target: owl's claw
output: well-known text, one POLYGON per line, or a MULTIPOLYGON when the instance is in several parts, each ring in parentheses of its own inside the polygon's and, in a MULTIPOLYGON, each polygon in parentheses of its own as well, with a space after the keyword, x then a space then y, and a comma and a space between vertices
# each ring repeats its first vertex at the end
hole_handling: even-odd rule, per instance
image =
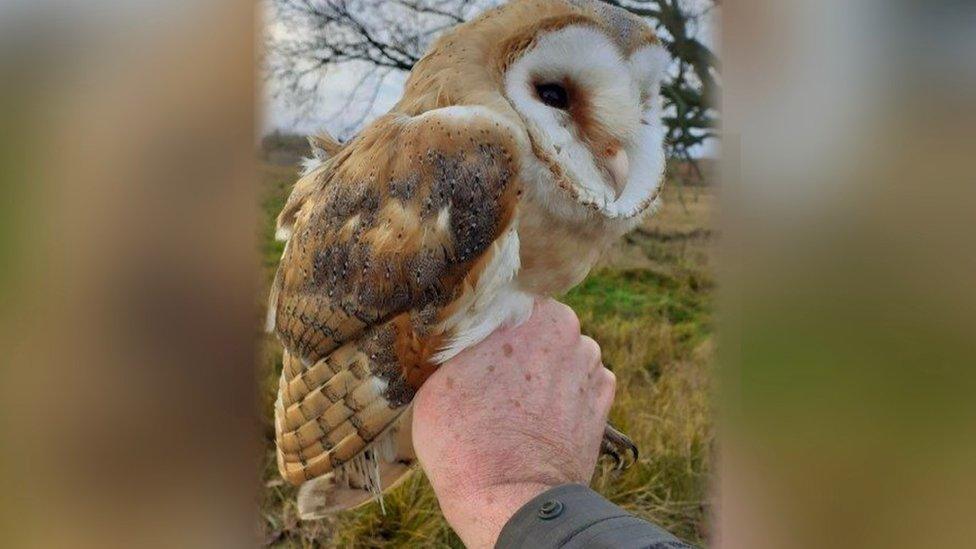
POLYGON ((620 471, 628 468, 633 465, 637 461, 639 454, 638 448, 630 438, 607 423, 601 445, 601 455, 608 455, 614 460, 614 470, 620 471))

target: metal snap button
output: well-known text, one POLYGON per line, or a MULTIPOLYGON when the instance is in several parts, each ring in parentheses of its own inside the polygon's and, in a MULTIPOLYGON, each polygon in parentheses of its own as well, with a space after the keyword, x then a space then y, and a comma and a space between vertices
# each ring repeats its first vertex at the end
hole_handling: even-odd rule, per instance
POLYGON ((544 502, 539 509, 538 513, 539 519, 548 520, 558 517, 563 511, 564 507, 562 503, 556 500, 549 500, 544 502))

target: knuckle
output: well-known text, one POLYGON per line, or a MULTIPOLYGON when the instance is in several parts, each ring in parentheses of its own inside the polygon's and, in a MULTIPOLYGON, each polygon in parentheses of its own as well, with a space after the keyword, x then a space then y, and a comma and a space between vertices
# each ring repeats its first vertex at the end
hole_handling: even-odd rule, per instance
POLYGON ((617 383, 617 378, 615 374, 610 370, 604 367, 603 366, 602 371, 603 377, 608 388, 612 395, 615 391, 617 383))
POLYGON ((574 331, 578 334, 580 324, 576 314, 571 307, 567 305, 552 299, 548 299, 539 303, 539 309, 541 313, 540 317, 550 321, 561 331, 569 332, 574 331))
POLYGON ((558 303, 557 317, 561 325, 565 326, 567 330, 577 334, 580 332, 580 322, 578 317, 573 309, 567 305, 560 303, 558 303))
POLYGON ((600 400, 605 403, 607 409, 612 404, 616 390, 616 385, 617 381, 614 373, 604 367, 601 367, 601 371, 597 381, 598 387, 597 389, 600 396, 600 400))
POLYGON ((582 336, 580 339, 580 343, 585 356, 598 364, 602 355, 602 351, 599 344, 593 339, 587 336, 582 336))

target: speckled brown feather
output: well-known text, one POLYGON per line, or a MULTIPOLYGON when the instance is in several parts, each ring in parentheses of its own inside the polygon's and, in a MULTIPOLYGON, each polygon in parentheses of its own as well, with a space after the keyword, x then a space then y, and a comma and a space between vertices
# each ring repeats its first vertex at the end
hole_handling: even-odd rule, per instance
POLYGON ((291 234, 298 214, 311 195, 321 188, 326 178, 322 176, 327 172, 331 160, 341 151, 343 145, 328 134, 320 134, 308 137, 309 144, 312 148, 314 157, 310 162, 317 164, 316 168, 308 170, 294 185, 291 193, 277 218, 278 238, 286 240, 291 234))
POLYGON ((514 141, 494 121, 480 116, 458 120, 435 112, 419 118, 391 115, 381 118, 334 157, 323 182, 302 204, 277 275, 275 329, 286 350, 278 410, 279 464, 286 479, 298 483, 326 473, 354 457, 390 425, 434 368, 429 359, 448 335, 434 329, 463 288, 474 286, 490 246, 509 224, 516 208, 518 191, 514 141))

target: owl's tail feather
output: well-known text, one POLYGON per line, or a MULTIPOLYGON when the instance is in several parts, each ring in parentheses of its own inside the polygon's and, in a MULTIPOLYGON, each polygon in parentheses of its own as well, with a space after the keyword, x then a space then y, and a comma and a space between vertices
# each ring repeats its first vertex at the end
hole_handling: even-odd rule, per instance
POLYGON ((297 500, 299 515, 302 520, 319 519, 336 512, 354 508, 377 499, 385 512, 383 492, 395 487, 408 477, 416 461, 411 438, 411 413, 408 411, 396 421, 395 425, 378 439, 372 447, 330 473, 306 482, 300 487, 297 500))
POLYGON ((283 368, 275 410, 278 468, 283 477, 293 484, 302 485, 299 495, 299 508, 303 516, 313 517, 355 506, 381 494, 408 473, 414 459, 410 438, 409 417, 402 419, 407 406, 394 406, 384 396, 386 383, 374 374, 369 357, 355 344, 347 344, 316 363, 307 365, 286 351, 283 356, 283 368))

